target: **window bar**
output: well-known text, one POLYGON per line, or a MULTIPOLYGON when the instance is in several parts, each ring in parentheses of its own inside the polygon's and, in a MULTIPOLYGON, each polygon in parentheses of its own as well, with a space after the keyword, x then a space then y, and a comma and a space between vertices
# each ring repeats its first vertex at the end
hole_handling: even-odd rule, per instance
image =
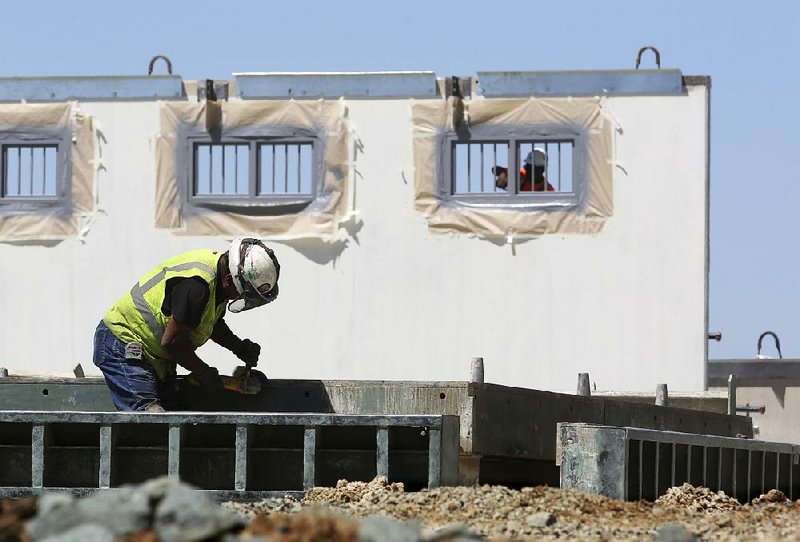
POLYGON ((44 195, 46 194, 47 164, 47 158, 46 160, 47 152, 47 148, 43 146, 41 150, 42 158, 42 179, 41 186, 42 184, 41 194, 44 195))
POLYGON ((226 179, 226 151, 227 145, 221 145, 222 162, 222 166, 221 170, 222 174, 222 194, 228 194, 226 179))
MULTIPOLYGON (((497 143, 492 143, 492 147, 493 149, 492 153, 493 155, 493 159, 492 163, 493 163, 495 168, 497 168, 497 143)), ((497 192, 497 184, 496 182, 492 184, 492 192, 497 192)), ((497 169, 494 170, 495 174, 494 177, 497 178, 497 169)))
POLYGON ((458 183, 457 181, 459 172, 458 167, 458 154, 457 152, 458 144, 454 142, 450 149, 450 160, 451 166, 450 170, 451 176, 450 180, 451 184, 451 189, 452 193, 458 193, 458 183))
POLYGON ((562 191, 561 175, 562 171, 562 144, 563 143, 559 142, 558 147, 558 192, 562 191))
POLYGON ((209 145, 209 193, 213 195, 213 148, 209 145))
POLYGON ((485 144, 481 143, 480 148, 480 192, 482 193, 485 191, 484 186, 484 145, 485 144))
POLYGON ((284 193, 288 193, 288 169, 289 165, 288 148, 288 143, 284 147, 284 170, 285 168, 284 176, 284 180, 285 188, 284 193))
POLYGON ((297 193, 300 193, 301 189, 301 145, 296 145, 297 157, 297 193))
POLYGON ((471 192, 471 145, 467 143, 467 174, 468 188, 467 192, 471 192))
POLYGON ((271 144, 272 154, 272 193, 274 194, 276 191, 276 146, 271 144))
POLYGON ((18 187, 17 196, 21 196, 21 169, 22 171, 21 162, 21 147, 17 147, 17 170, 18 176, 17 174, 18 187))
POLYGON ((29 185, 28 186, 28 191, 29 195, 33 196, 33 147, 28 147, 28 156, 30 159, 30 163, 29 165, 31 169, 31 181, 29 185))
POLYGON ((234 161, 235 165, 234 170, 234 191, 237 195, 239 193, 238 188, 239 177, 238 172, 239 172, 238 167, 239 163, 238 156, 238 151, 239 145, 234 145, 234 161))
POLYGON ((546 193, 547 189, 547 180, 549 171, 548 170, 549 163, 548 157, 549 159, 549 142, 542 143, 544 147, 543 151, 545 154, 545 161, 543 173, 543 178, 545 182, 542 185, 541 191, 546 193))

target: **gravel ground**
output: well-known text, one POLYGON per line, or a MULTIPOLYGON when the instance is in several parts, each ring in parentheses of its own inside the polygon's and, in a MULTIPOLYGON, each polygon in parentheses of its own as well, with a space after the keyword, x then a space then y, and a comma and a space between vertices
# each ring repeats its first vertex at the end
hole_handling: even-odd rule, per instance
POLYGON ((377 515, 404 521, 418 521, 429 538, 436 529, 460 524, 468 527, 469 531, 494 540, 691 540, 694 535, 703 540, 800 540, 800 502, 788 501, 781 492, 774 490, 744 505, 722 493, 689 485, 673 488, 655 502, 624 502, 570 490, 544 487, 524 488, 518 491, 499 486, 442 488, 405 494, 401 484, 390 484, 379 478, 369 483, 340 481, 336 488, 313 488, 301 503, 290 499, 265 501, 258 503, 228 503, 224 505, 250 518, 260 513, 262 517, 282 518, 285 525, 291 524, 292 517, 307 524, 316 513, 325 517, 360 518, 377 515))
POLYGON ((570 490, 542 487, 513 490, 500 486, 456 487, 406 493, 401 485, 378 478, 369 483, 340 481, 336 488, 313 488, 302 501, 287 498, 248 503, 226 502, 219 506, 189 487, 163 478, 107 497, 76 499, 66 496, 0 500, 0 542, 37 539, 57 540, 61 542, 85 542, 92 532, 95 540, 157 542, 161 539, 294 542, 324 540, 332 542, 411 541, 525 540, 645 540, 676 541, 697 540, 800 540, 800 501, 791 502, 776 489, 744 505, 723 493, 685 484, 670 490, 655 502, 623 502, 570 490), (120 513, 135 511, 127 520, 120 513))

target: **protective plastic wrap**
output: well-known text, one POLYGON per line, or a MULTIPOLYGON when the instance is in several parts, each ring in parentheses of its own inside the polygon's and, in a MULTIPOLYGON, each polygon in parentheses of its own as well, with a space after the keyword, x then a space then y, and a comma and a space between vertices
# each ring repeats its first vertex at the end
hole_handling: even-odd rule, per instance
POLYGON ((275 238, 326 238, 332 236, 347 213, 347 193, 350 179, 348 153, 350 139, 344 101, 283 101, 244 101, 185 103, 163 102, 160 107, 160 131, 156 144, 157 161, 155 219, 156 227, 173 229, 177 234, 196 235, 233 235, 250 234, 275 238), (265 137, 310 136, 318 139, 322 151, 320 169, 322 176, 311 203, 300 211, 282 211, 276 204, 262 203, 251 206, 226 207, 194 204, 189 197, 188 161, 192 159, 185 150, 187 137, 207 135, 206 118, 216 116, 219 121, 218 128, 221 137, 265 137), (209 107, 222 109, 213 111, 209 107))
POLYGON ((0 242, 12 242, 61 240, 85 234, 84 222, 96 210, 95 185, 95 138, 92 119, 81 114, 74 103, 53 104, 18 104, 0 105, 0 140, 28 141, 32 144, 42 140, 62 140, 62 150, 59 159, 62 173, 57 180, 55 197, 49 202, 19 199, 0 201, 0 242))
POLYGON ((552 233, 597 233, 613 211, 612 176, 612 122, 603 114, 602 99, 545 99, 505 100, 476 99, 459 103, 454 97, 446 101, 417 102, 413 106, 415 185, 415 208, 427 216, 429 229, 434 232, 471 234, 486 237, 524 237, 552 233), (446 135, 453 133, 459 123, 462 129, 470 130, 483 126, 568 126, 579 131, 586 139, 582 157, 584 178, 577 205, 569 209, 535 209, 495 204, 469 204, 441 195, 442 162, 446 135), (459 118, 463 105, 463 120, 459 118))

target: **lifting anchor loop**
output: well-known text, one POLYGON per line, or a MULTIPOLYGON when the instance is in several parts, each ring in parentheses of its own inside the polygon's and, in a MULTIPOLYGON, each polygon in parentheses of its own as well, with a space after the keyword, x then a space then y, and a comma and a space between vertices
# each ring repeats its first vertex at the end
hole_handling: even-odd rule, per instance
POLYGON ((148 75, 152 75, 153 70, 155 62, 160 59, 166 63, 167 70, 169 75, 173 74, 172 64, 170 60, 167 56, 163 55, 156 55, 150 60, 148 68, 148 75))
POLYGON ((647 50, 649 50, 653 52, 655 56, 655 61, 658 69, 661 69, 660 52, 653 46, 644 46, 639 50, 637 55, 635 69, 638 70, 641 62, 641 58, 643 53, 647 50))
POLYGON ((782 357, 780 342, 778 336, 774 332, 770 331, 766 331, 759 336, 757 346, 757 359, 769 359, 769 357, 761 355, 762 342, 765 336, 769 335, 773 337, 778 354, 780 360, 782 357))

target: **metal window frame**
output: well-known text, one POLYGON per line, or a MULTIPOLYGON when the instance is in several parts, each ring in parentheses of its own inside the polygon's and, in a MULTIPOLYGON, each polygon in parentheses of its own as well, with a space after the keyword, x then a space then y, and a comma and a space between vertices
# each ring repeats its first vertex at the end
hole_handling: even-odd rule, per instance
POLYGON ((69 145, 65 145, 63 138, 47 137, 38 138, 14 136, 16 137, 0 138, 0 207, 12 205, 31 204, 38 206, 48 206, 60 204, 65 198, 68 192, 69 180, 71 172, 71 163, 68 149, 69 145), (8 147, 56 147, 55 195, 7 195, 6 190, 6 151, 8 147))
POLYGON ((260 206, 278 207, 280 209, 302 208, 310 204, 316 198, 322 176, 321 166, 322 148, 319 138, 311 136, 243 136, 216 138, 206 135, 188 135, 186 139, 185 155, 187 159, 187 197, 190 204, 201 206, 237 208, 260 206), (249 148, 248 167, 248 195, 234 194, 228 195, 222 194, 196 195, 197 182, 196 177, 197 163, 196 150, 198 145, 230 145, 246 144, 249 148), (260 170, 260 148, 264 145, 280 145, 283 144, 311 144, 311 189, 309 194, 259 194, 260 170))
POLYGON ((471 127, 468 133, 447 132, 441 142, 440 197, 467 206, 474 206, 539 210, 560 210, 577 208, 584 201, 587 190, 586 162, 588 135, 581 126, 566 125, 484 126, 471 127), (514 172, 514 179, 509 178, 509 185, 513 191, 493 193, 455 193, 455 145, 496 143, 508 145, 508 170, 514 172), (519 147, 522 143, 546 143, 571 142, 573 146, 572 151, 572 192, 518 192, 519 162, 520 164, 519 147))

